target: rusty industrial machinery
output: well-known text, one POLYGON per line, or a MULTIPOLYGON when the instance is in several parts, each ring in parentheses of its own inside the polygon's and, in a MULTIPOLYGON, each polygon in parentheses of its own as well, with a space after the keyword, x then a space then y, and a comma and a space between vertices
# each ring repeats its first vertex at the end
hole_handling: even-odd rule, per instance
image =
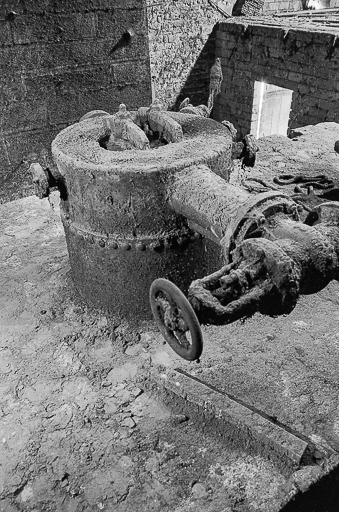
MULTIPOLYGON (((173 284, 164 279, 155 280, 151 286, 150 299, 154 317, 163 335, 172 348, 182 357, 188 360, 198 359, 202 351, 202 336, 200 324, 224 325, 252 315, 256 312, 272 316, 290 313, 296 305, 299 295, 315 293, 323 288, 333 279, 338 279, 339 231, 339 208, 337 203, 329 202, 321 204, 311 211, 304 222, 299 221, 296 204, 278 194, 264 193, 248 199, 245 205, 237 204, 238 210, 233 201, 233 209, 220 234, 219 243, 223 251, 225 265, 214 273, 191 282, 188 292, 188 298, 173 284)), ((215 233, 215 226, 211 217, 211 233, 215 233)), ((189 215, 196 217, 199 213, 192 210, 189 215)), ((232 192, 226 185, 221 192, 232 192)))
POLYGON ((87 114, 80 122, 65 129, 54 140, 52 149, 57 168, 43 171, 37 164, 32 168, 40 197, 47 196, 52 186, 60 189, 62 217, 75 285, 85 300, 109 314, 137 323, 149 317, 148 292, 154 317, 168 344, 182 357, 188 360, 197 360, 201 355, 203 344, 200 324, 227 324, 258 312, 272 316, 289 313, 296 305, 299 295, 317 292, 338 276, 339 238, 339 203, 325 202, 313 209, 303 221, 299 219, 298 204, 279 190, 250 195, 244 188, 228 183, 232 169, 235 143, 230 128, 207 117, 204 108, 184 108, 179 112, 167 112, 155 101, 150 107, 129 113, 123 104, 114 116, 100 110, 87 114))
POLYGON ((70 126, 59 133, 51 146, 56 167, 43 170, 39 164, 32 164, 33 177, 39 197, 47 197, 54 187, 60 190, 60 210, 66 238, 73 278, 77 289, 84 300, 105 312, 110 316, 125 319, 131 324, 140 325, 140 321, 151 318, 148 294, 151 283, 160 276, 165 276, 186 291, 192 280, 209 272, 221 262, 218 248, 189 225, 188 220, 172 208, 171 197, 175 181, 180 173, 191 167, 207 166, 212 176, 219 174, 227 180, 232 166, 231 154, 232 142, 228 129, 219 123, 199 115, 163 111, 158 102, 130 113, 123 104, 114 116, 99 110, 85 115, 80 122, 70 126))

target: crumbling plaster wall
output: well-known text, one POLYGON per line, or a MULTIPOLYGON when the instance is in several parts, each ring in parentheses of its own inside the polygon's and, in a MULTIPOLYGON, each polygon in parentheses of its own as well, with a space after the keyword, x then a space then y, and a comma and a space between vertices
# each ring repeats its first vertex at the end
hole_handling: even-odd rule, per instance
POLYGON ((226 119, 232 122, 242 135, 250 132, 254 87, 254 81, 264 81, 271 84, 293 90, 289 127, 293 128, 328 121, 339 122, 339 42, 334 34, 323 32, 313 32, 304 30, 260 25, 260 22, 238 21, 231 20, 220 25, 217 34, 217 56, 221 57, 224 78, 221 93, 217 98, 213 114, 218 121, 226 119))
POLYGON ((57 133, 66 126, 77 121, 86 112, 93 109, 101 109, 114 112, 122 101, 131 109, 151 102, 151 92, 146 9, 144 0, 1 0, 0 5, 0 200, 1 203, 1 189, 12 187, 11 199, 32 192, 31 178, 27 172, 30 161, 38 161, 45 165, 50 164, 50 143, 57 133), (124 32, 130 28, 134 29, 135 35, 127 46, 113 50, 124 32), (7 16, 13 10, 17 15, 7 16))
POLYGON ((214 26, 219 20, 224 19, 217 10, 212 7, 207 0, 147 0, 151 68, 153 92, 154 97, 158 98, 171 109, 183 96, 189 96, 194 104, 207 102, 210 68, 213 64, 215 56, 215 35, 214 26))

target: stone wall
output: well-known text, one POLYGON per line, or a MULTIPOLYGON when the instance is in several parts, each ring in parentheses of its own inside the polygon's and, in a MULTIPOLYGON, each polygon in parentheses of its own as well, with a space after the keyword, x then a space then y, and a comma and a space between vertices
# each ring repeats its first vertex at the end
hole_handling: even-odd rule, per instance
POLYGON ((45 165, 50 163, 50 143, 57 133, 66 126, 77 121, 86 112, 93 109, 101 109, 114 112, 122 101, 131 109, 151 102, 151 91, 146 11, 144 0, 1 0, 0 8, 0 203, 2 189, 10 190, 9 199, 32 192, 31 179, 27 172, 30 161, 38 161, 45 165), (121 36, 130 27, 136 34, 126 46, 121 45, 121 36))
POLYGON ((214 116, 219 121, 226 119, 232 122, 243 136, 250 131, 253 104, 254 82, 261 81, 288 89, 293 90, 289 127, 293 128, 328 121, 339 122, 339 41, 334 33, 321 32, 309 23, 309 31, 286 26, 268 26, 249 18, 237 21, 233 20, 220 24, 217 34, 217 56, 221 57, 224 78, 221 92, 216 101, 214 116))
POLYGON ((223 18, 218 11, 211 6, 207 0, 147 0, 151 66, 153 94, 170 108, 186 96, 190 97, 191 101, 195 104, 207 102, 210 69, 213 64, 215 56, 215 33, 213 29, 216 23, 223 18))

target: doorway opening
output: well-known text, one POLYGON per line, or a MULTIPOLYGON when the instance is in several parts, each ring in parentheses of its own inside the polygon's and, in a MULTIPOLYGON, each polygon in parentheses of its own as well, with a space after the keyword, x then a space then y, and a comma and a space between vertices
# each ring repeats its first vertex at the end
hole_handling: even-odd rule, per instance
POLYGON ((287 136, 288 126, 291 108, 293 90, 287 89, 263 82, 255 81, 254 86, 254 91, 252 115, 251 126, 251 133, 257 138, 274 134, 278 134, 287 136))

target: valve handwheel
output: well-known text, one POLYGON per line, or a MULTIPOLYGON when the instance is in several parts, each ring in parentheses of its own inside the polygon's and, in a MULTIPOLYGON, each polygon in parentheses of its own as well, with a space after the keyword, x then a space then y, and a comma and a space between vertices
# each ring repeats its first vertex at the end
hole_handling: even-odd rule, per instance
POLYGON ((199 359, 203 348, 203 337, 199 321, 191 305, 188 300, 178 287, 171 282, 165 279, 159 278, 152 283, 150 290, 150 302, 153 315, 158 326, 165 339, 171 347, 178 355, 187 360, 191 361, 199 359), (188 330, 190 334, 190 340, 187 337, 188 330))

